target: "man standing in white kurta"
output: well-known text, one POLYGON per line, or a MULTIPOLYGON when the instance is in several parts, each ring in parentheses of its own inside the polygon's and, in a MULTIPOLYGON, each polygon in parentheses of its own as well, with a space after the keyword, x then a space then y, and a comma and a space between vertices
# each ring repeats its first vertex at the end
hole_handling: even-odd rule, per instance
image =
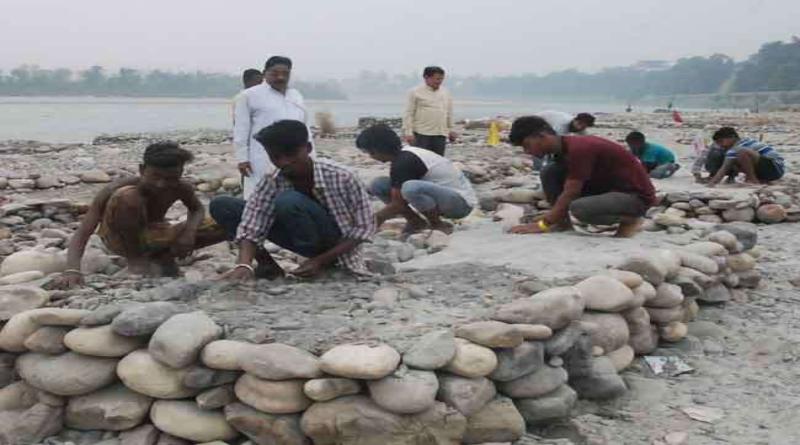
MULTIPOLYGON (((302 95, 296 90, 288 87, 293 63, 289 58, 281 56, 272 56, 265 64, 264 76, 265 82, 247 89, 241 95, 236 102, 233 135, 237 165, 244 180, 243 192, 245 200, 251 195, 262 178, 275 171, 275 167, 270 160, 265 149, 254 137, 261 129, 281 120, 295 120, 307 123, 308 114, 304 106, 302 95)), ((310 143, 313 138, 309 129, 310 143)))

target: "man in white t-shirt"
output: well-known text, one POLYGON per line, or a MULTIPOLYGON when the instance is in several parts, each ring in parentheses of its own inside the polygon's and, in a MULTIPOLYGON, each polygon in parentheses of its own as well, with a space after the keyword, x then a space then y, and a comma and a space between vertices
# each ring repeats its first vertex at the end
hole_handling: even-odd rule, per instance
POLYGON ((376 178, 369 186, 369 192, 388 204, 376 214, 376 221, 379 226, 388 219, 401 215, 408 221, 404 233, 408 234, 428 228, 440 230, 451 234, 453 227, 441 218, 457 219, 466 217, 477 204, 477 198, 471 185, 462 172, 455 167, 451 161, 429 150, 410 146, 403 147, 402 142, 397 134, 389 126, 378 124, 365 129, 356 140, 357 147, 376 160, 391 163, 390 176, 376 178))

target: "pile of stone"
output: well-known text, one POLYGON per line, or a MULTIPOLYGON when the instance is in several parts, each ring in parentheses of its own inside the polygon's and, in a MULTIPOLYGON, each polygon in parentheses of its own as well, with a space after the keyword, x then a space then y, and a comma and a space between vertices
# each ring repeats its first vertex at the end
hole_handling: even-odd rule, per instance
POLYGON ((751 222, 774 223, 800 221, 800 193, 788 193, 788 188, 784 186, 769 186, 754 193, 738 197, 714 190, 691 192, 675 192, 664 195, 660 206, 652 208, 647 215, 653 220, 648 230, 660 230, 664 229, 676 232, 680 232, 691 226, 690 218, 710 223, 735 222, 751 222))
POLYGON ((167 140, 173 141, 183 145, 212 144, 218 144, 229 143, 232 141, 230 131, 206 129, 205 130, 187 131, 178 131, 163 133, 128 133, 109 135, 102 135, 93 139, 92 145, 106 145, 137 144, 146 145, 155 142, 167 140))
POLYGON ((8 189, 18 192, 30 192, 34 190, 38 190, 58 188, 83 184, 88 184, 107 183, 112 181, 112 176, 102 170, 89 170, 72 174, 68 174, 56 176, 52 175, 29 174, 25 175, 18 175, 7 177, 0 177, 0 190, 8 189))
POLYGON ((358 120, 358 129, 364 129, 377 124, 381 124, 386 125, 394 129, 398 129, 402 128, 402 118, 398 117, 393 117, 389 118, 385 117, 377 117, 369 116, 367 117, 360 117, 358 120))
POLYGON ((195 184, 195 189, 200 192, 210 195, 214 195, 218 193, 227 194, 235 194, 241 192, 242 181, 240 177, 227 177, 223 178, 207 178, 198 180, 195 184))

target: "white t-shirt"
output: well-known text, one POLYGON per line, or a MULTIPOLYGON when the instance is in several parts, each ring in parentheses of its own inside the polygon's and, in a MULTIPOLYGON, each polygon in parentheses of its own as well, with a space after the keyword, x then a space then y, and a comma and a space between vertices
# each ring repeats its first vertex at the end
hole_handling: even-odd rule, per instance
POLYGON ((403 148, 403 151, 412 153, 420 159, 425 165, 427 171, 421 179, 445 187, 453 189, 461 195, 470 206, 476 206, 478 202, 476 195, 470 183, 463 173, 453 165, 450 160, 435 153, 429 150, 416 147, 407 146, 403 148))

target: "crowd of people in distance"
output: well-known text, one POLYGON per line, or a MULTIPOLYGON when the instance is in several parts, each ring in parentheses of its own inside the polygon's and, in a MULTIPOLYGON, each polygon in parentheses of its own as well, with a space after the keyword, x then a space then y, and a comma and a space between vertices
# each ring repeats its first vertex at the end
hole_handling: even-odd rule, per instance
MULTIPOLYGON (((267 60, 263 71, 248 69, 243 74, 244 89, 236 96, 233 111, 234 154, 243 184, 243 197, 221 196, 210 201, 208 217, 192 185, 183 179, 184 166, 193 159, 191 153, 172 142, 154 143, 145 150, 138 176, 117 181, 98 192, 68 246, 68 269, 53 282, 54 287, 67 288, 83 283, 80 263, 89 238, 96 232, 109 250, 126 258, 130 273, 177 276, 176 261, 203 247, 232 240, 238 247, 238 260, 222 278, 231 280, 272 279, 287 273, 307 279, 334 265, 359 274, 366 271, 361 247, 391 218, 405 218, 404 235, 430 229, 451 233, 454 226, 448 221, 467 217, 479 203, 475 191, 463 173, 445 156, 447 144, 460 137, 454 130, 452 96, 443 86, 446 71, 434 65, 423 70, 423 83, 409 91, 401 135, 382 123, 362 130, 354 144, 372 159, 388 164, 388 173, 365 185, 351 169, 317 155, 302 94, 289 86, 293 64, 288 57, 274 56, 267 60), (295 270, 283 271, 264 246, 266 240, 306 258, 295 270), (185 221, 175 225, 166 222, 165 215, 177 201, 189 210, 185 221), (385 202, 385 206, 373 213, 370 196, 385 202)), ((680 167, 672 150, 647 140, 644 134, 635 130, 625 137, 626 146, 585 132, 596 123, 594 115, 547 111, 514 120, 507 140, 531 156, 551 210, 532 222, 511 227, 511 234, 535 234, 574 229, 592 233, 612 231, 618 238, 635 236, 648 209, 658 203, 652 180, 670 178, 680 167)), ((713 143, 699 154, 690 169, 696 180, 714 186, 726 178, 731 183, 742 173, 747 184, 762 184, 781 179, 785 170, 784 161, 773 147, 739 135, 734 128, 724 126, 713 134, 713 143)))

